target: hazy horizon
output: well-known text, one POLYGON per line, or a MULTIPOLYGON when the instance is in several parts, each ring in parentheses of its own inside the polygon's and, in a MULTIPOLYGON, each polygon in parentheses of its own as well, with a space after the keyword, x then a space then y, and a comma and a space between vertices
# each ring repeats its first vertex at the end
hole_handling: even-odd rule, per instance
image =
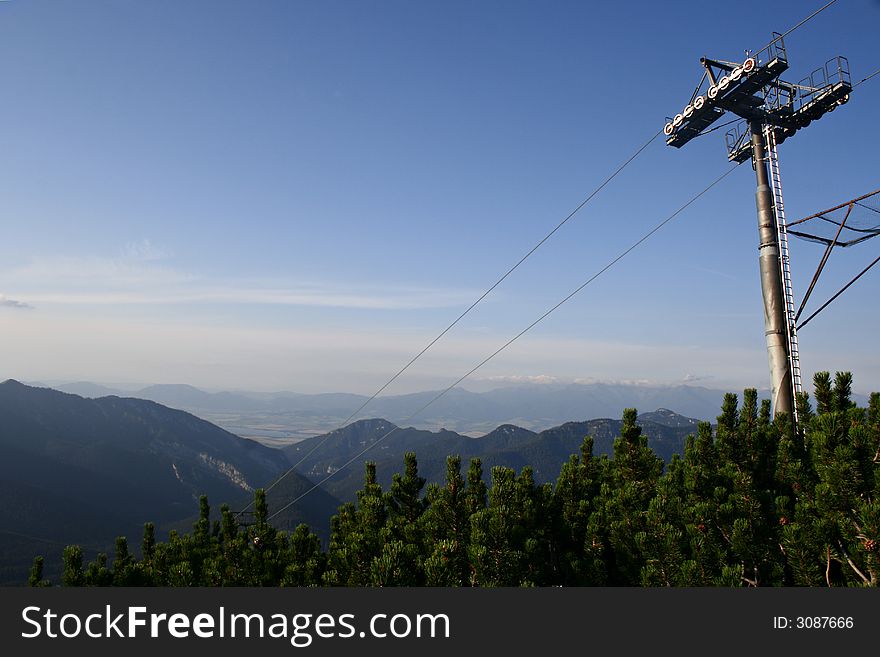
MULTIPOLYGON (((481 393, 514 388, 538 387, 543 388, 560 388, 570 386, 586 386, 595 385, 650 388, 655 389, 687 387, 740 394, 745 388, 754 388, 761 392, 769 391, 768 385, 748 385, 738 388, 721 386, 709 380, 656 381, 650 380, 561 379, 553 377, 533 377, 530 381, 521 378, 491 379, 467 379, 453 388, 476 393, 481 393)), ((123 392, 132 393, 154 386, 181 386, 190 387, 209 394, 226 393, 262 395, 291 394, 306 395, 347 394, 365 397, 371 396, 376 391, 368 388, 363 391, 340 389, 328 389, 309 391, 288 386, 283 388, 249 388, 230 386, 197 385, 184 381, 166 381, 162 382, 148 381, 98 381, 83 379, 19 379, 15 377, 0 377, 0 381, 12 379, 29 386, 63 387, 77 385, 93 385, 123 392)), ((445 390, 447 386, 406 390, 393 393, 383 392, 377 399, 445 390)), ((853 392, 858 395, 865 396, 878 390, 863 389, 854 383, 853 392)), ((812 377, 805 379, 808 391, 812 395, 812 377)))

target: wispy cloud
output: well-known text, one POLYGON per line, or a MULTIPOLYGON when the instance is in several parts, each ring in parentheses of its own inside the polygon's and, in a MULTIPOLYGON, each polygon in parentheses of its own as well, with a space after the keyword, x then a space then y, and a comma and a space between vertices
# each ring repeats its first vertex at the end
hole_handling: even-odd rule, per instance
POLYGON ((155 245, 150 239, 143 239, 136 242, 129 242, 123 247, 121 259, 128 261, 145 262, 150 262, 168 259, 173 254, 165 248, 155 245))
POLYGON ((9 298, 4 295, 0 295, 0 307, 12 308, 17 309, 33 309, 33 306, 27 303, 14 299, 9 298))
POLYGON ((636 378, 591 377, 576 377, 573 381, 573 383, 581 385, 604 384, 638 386, 647 386, 664 385, 668 383, 660 379, 636 378))
POLYGON ((87 305, 143 305, 209 303, 267 305, 308 306, 339 308, 386 310, 446 307, 463 303, 467 296, 436 290, 389 290, 382 294, 371 292, 347 293, 327 288, 275 288, 220 286, 205 284, 194 284, 174 290, 102 290, 87 292, 52 292, 34 293, 29 296, 36 302, 48 304, 87 305))
POLYGON ((45 257, 35 257, 27 264, 7 272, 3 278, 11 283, 38 289, 118 289, 122 288, 135 289, 154 288, 158 286, 169 286, 187 283, 196 279, 194 275, 160 264, 158 258, 148 258, 129 252, 127 246, 119 257, 73 257, 67 256, 45 257))
POLYGON ((496 383, 529 384, 552 384, 560 382, 560 378, 550 375, 542 374, 540 375, 499 375, 484 377, 480 377, 479 380, 496 383))
POLYGON ((35 303, 50 305, 143 305, 204 303, 303 306, 381 310, 435 308, 464 304, 472 300, 475 291, 400 286, 380 288, 359 283, 348 285, 277 279, 228 279, 204 276, 170 266, 168 252, 146 240, 126 245, 118 257, 76 257, 34 258, 26 265, 0 275, 0 279, 4 284, 24 293, 35 303))

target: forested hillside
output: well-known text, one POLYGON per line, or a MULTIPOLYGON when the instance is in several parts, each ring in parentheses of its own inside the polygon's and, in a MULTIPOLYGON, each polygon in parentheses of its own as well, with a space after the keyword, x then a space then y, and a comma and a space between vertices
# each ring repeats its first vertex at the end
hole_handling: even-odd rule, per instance
MULTIPOLYGON (((305 524, 286 534, 271 525, 263 491, 255 492, 256 523, 241 528, 227 507, 212 523, 207 499, 202 498, 200 519, 191 533, 156 542, 151 525, 146 525, 140 560, 121 539, 112 563, 104 556, 85 566, 79 546, 65 549, 63 585, 329 585, 374 586, 407 585, 457 586, 560 585, 739 586, 743 585, 876 586, 880 572, 880 394, 873 394, 866 409, 851 402, 851 375, 819 373, 814 380, 814 407, 805 394, 799 400, 800 427, 796 430, 783 415, 771 419, 769 402, 759 404, 755 389, 725 396, 715 432, 706 422, 688 440, 682 457, 674 456, 667 466, 649 447, 633 409, 627 409, 610 457, 596 455, 591 437, 566 461, 554 483, 537 484, 532 469, 492 468, 490 485, 484 484, 480 459, 472 459, 464 472, 459 456, 448 457, 445 481, 428 485, 419 474, 416 454, 406 454, 403 470, 385 490, 377 483, 375 463, 366 463, 364 483, 355 502, 342 505, 333 520, 329 545, 325 548, 305 524)), ((31 584, 44 584, 39 557, 31 575, 31 584)))
MULTIPOLYGON (((112 547, 116 535, 139 536, 145 521, 155 521, 159 535, 175 523, 186 520, 188 527, 196 516, 198 498, 203 493, 218 501, 242 506, 253 497, 253 490, 278 476, 291 465, 281 452, 231 434, 191 414, 139 399, 112 397, 89 399, 44 388, 31 387, 9 379, 0 385, 0 585, 23 581, 35 553, 61 549, 67 544, 78 541, 92 554, 112 547)), ((309 522, 317 532, 327 535, 328 521, 339 501, 319 490, 307 505, 293 505, 283 521, 289 523, 309 522)), ((274 492, 279 500, 288 499, 309 487, 309 482, 294 472, 274 492)))
MULTIPOLYGON (((420 473, 430 482, 442 482, 446 472, 446 456, 457 453, 465 462, 471 458, 479 458, 488 474, 495 465, 519 469, 530 465, 537 484, 552 483, 558 475, 561 464, 578 451, 585 435, 594 439, 594 453, 612 454, 614 439, 621 434, 622 420, 608 418, 569 422, 538 432, 508 424, 499 426, 479 438, 471 438, 446 429, 435 432, 410 427, 401 428, 383 419, 360 420, 329 434, 314 437, 282 449, 289 460, 298 465, 296 470, 320 482, 367 447, 371 448, 370 457, 376 464, 378 483, 387 487, 407 452, 415 452, 418 456, 420 473)), ((665 461, 682 452, 687 435, 696 431, 698 422, 664 409, 638 416, 638 423, 648 437, 648 446, 665 461)), ((363 481, 363 474, 358 469, 350 468, 339 473, 325 483, 326 490, 343 501, 354 501, 363 481)), ((274 492, 268 497, 271 505, 277 505, 274 492)))

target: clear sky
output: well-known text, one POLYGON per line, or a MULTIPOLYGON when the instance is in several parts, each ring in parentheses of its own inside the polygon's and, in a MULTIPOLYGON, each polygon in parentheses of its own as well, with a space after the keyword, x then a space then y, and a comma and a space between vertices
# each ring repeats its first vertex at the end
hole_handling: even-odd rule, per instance
MULTIPOLYGON (((819 0, 709 4, 475 1, 92 1, 10 0, 0 10, 0 379, 191 383, 202 387, 372 392, 446 325, 686 103, 701 74, 700 56, 738 60, 822 5, 819 0)), ((484 380, 641 380, 662 383, 691 382, 728 389, 768 385, 758 272, 753 171, 746 165, 475 376, 484 380)), ((394 393, 446 386, 502 344, 727 168, 723 130, 675 150, 658 141, 388 391, 394 393)), ((880 75, 857 89, 850 103, 782 145, 780 153, 788 218, 803 216, 880 187, 880 75)), ((850 369, 858 391, 880 390, 878 270, 871 272, 801 333, 803 371, 850 369)), ((836 54, 848 55, 854 81, 880 68, 880 2, 842 0, 786 39, 793 81, 836 54)), ((870 242, 834 256, 813 299, 821 302, 876 256, 880 243, 870 242)), ((796 293, 802 294, 821 254, 820 245, 792 243, 796 293)))

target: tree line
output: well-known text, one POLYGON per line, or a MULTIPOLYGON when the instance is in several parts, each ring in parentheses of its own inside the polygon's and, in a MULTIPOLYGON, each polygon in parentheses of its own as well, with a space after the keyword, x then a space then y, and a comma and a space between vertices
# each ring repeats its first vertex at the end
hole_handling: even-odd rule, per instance
MULTIPOLYGON (((365 480, 356 502, 343 504, 333 518, 327 547, 305 524, 288 533, 271 527, 264 490, 255 491, 254 524, 241 527, 227 506, 221 507, 219 520, 211 521, 208 499, 200 499, 200 517, 190 533, 171 532, 167 541, 156 541, 154 524, 146 523, 138 559, 123 536, 117 539, 112 564, 104 553, 85 566, 80 546, 64 548, 62 586, 591 586, 877 586, 880 567, 880 394, 872 393, 867 409, 851 402, 852 374, 820 372, 813 378, 815 406, 806 394, 799 395, 797 428, 782 414, 772 417, 768 400, 759 403, 755 389, 726 395, 715 427, 704 421, 686 442, 683 453, 666 464, 652 452, 636 420, 636 409, 624 410, 623 427, 610 456, 593 454, 593 439, 586 436, 579 452, 563 464, 556 483, 537 485, 530 468, 492 467, 487 487, 480 459, 472 459, 464 473, 460 457, 448 456, 445 482, 426 485, 413 453, 406 454, 403 473, 395 474, 387 491, 377 483, 375 463, 365 463, 365 480)), ((51 585, 42 576, 43 557, 36 557, 30 578, 31 586, 51 585)))

